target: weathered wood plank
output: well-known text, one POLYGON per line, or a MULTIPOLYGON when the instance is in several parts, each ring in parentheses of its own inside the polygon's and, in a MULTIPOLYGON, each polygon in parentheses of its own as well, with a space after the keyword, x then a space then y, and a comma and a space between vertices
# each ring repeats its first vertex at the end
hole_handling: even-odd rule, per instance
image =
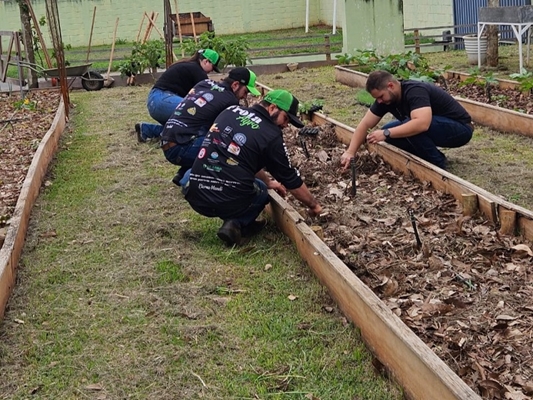
POLYGON ((7 303, 15 282, 16 270, 21 255, 27 232, 30 215, 34 204, 39 194, 40 188, 46 174, 48 166, 55 154, 60 137, 66 125, 66 116, 64 102, 61 100, 58 110, 50 128, 42 140, 33 158, 21 190, 4 243, 0 250, 0 321, 3 317, 7 303))

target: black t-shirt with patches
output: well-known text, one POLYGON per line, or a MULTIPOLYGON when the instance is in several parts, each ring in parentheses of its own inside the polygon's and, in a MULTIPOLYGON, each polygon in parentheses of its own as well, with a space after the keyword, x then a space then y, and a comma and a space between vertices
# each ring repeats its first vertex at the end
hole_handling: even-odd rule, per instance
POLYGON ((254 195, 254 186, 255 174, 264 168, 288 189, 297 189, 303 184, 298 170, 292 167, 283 138, 281 129, 272 120, 266 109, 258 104, 248 108, 233 106, 229 107, 218 116, 206 137, 192 168, 186 200, 200 207, 212 207, 221 210, 241 210, 249 206, 254 195))
POLYGON ((207 79, 198 83, 194 87, 184 99, 177 107, 174 113, 168 120, 162 132, 162 140, 178 143, 185 143, 189 141, 191 137, 198 134, 202 129, 206 133, 217 116, 225 109, 230 106, 239 104, 239 101, 231 89, 229 84, 222 82, 217 82, 207 79))
POLYGON ((164 91, 169 91, 176 94, 181 97, 185 97, 192 88, 199 82, 208 78, 207 74, 202 67, 197 61, 192 61, 188 62, 180 62, 170 65, 159 78, 153 86, 164 91))
POLYGON ((410 117, 410 113, 414 110, 425 107, 431 107, 432 113, 434 115, 445 117, 466 124, 471 123, 471 118, 467 111, 448 93, 441 88, 431 83, 408 80, 406 81, 401 81, 401 99, 400 103, 393 103, 389 105, 375 101, 371 106, 370 111, 377 116, 382 117, 389 112, 398 120, 402 121, 410 117))

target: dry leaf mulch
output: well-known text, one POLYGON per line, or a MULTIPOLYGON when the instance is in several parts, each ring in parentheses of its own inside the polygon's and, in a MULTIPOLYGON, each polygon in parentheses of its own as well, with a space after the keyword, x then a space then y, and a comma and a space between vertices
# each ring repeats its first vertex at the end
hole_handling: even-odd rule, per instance
MULTIPOLYGON (((499 235, 497 227, 480 216, 464 217, 459 205, 452 196, 435 191, 430 184, 396 173, 378 156, 363 151, 358 154, 355 164, 356 194, 352 190, 352 169, 342 172, 338 161, 345 148, 338 143, 332 125, 324 125, 317 137, 301 136, 294 130, 284 135, 294 166, 298 167, 305 181, 324 208, 324 213, 315 223, 322 227, 325 242, 357 276, 458 375, 485 399, 524 399, 533 397, 533 275, 529 272, 533 261, 532 244, 515 237, 499 235)), ((295 209, 302 206, 296 202, 295 209)))
POLYGON ((60 97, 60 92, 56 90, 36 90, 29 93, 22 99, 19 92, 11 93, 0 93, 0 247, 2 246, 10 219, 12 215, 28 170, 34 155, 43 137, 50 128, 58 108, 60 97))

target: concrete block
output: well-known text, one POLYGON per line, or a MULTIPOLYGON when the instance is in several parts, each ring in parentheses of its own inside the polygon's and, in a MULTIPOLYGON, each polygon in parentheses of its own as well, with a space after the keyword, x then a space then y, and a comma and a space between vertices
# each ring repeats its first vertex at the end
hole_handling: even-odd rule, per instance
POLYGON ((479 22, 489 22, 512 23, 526 23, 533 22, 533 6, 515 6, 513 7, 483 7, 479 8, 479 22))

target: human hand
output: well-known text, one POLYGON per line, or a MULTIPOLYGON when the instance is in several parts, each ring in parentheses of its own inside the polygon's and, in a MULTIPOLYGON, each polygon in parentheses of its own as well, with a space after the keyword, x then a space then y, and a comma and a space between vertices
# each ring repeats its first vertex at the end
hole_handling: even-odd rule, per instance
POLYGON ((345 151, 342 155, 340 159, 341 167, 342 165, 344 171, 345 170, 350 166, 350 162, 351 160, 355 155, 347 151, 345 151))
POLYGON ((320 204, 316 203, 314 207, 309 207, 307 210, 307 214, 311 217, 313 218, 318 216, 321 214, 322 210, 322 208, 320 204))
POLYGON ((274 179, 273 179, 268 182, 267 187, 277 192, 280 196, 285 197, 286 197, 287 193, 287 190, 284 185, 281 184, 281 183, 274 179))
POLYGON ((383 130, 376 130, 372 132, 367 136, 367 142, 373 144, 383 141, 385 141, 386 138, 383 130))

